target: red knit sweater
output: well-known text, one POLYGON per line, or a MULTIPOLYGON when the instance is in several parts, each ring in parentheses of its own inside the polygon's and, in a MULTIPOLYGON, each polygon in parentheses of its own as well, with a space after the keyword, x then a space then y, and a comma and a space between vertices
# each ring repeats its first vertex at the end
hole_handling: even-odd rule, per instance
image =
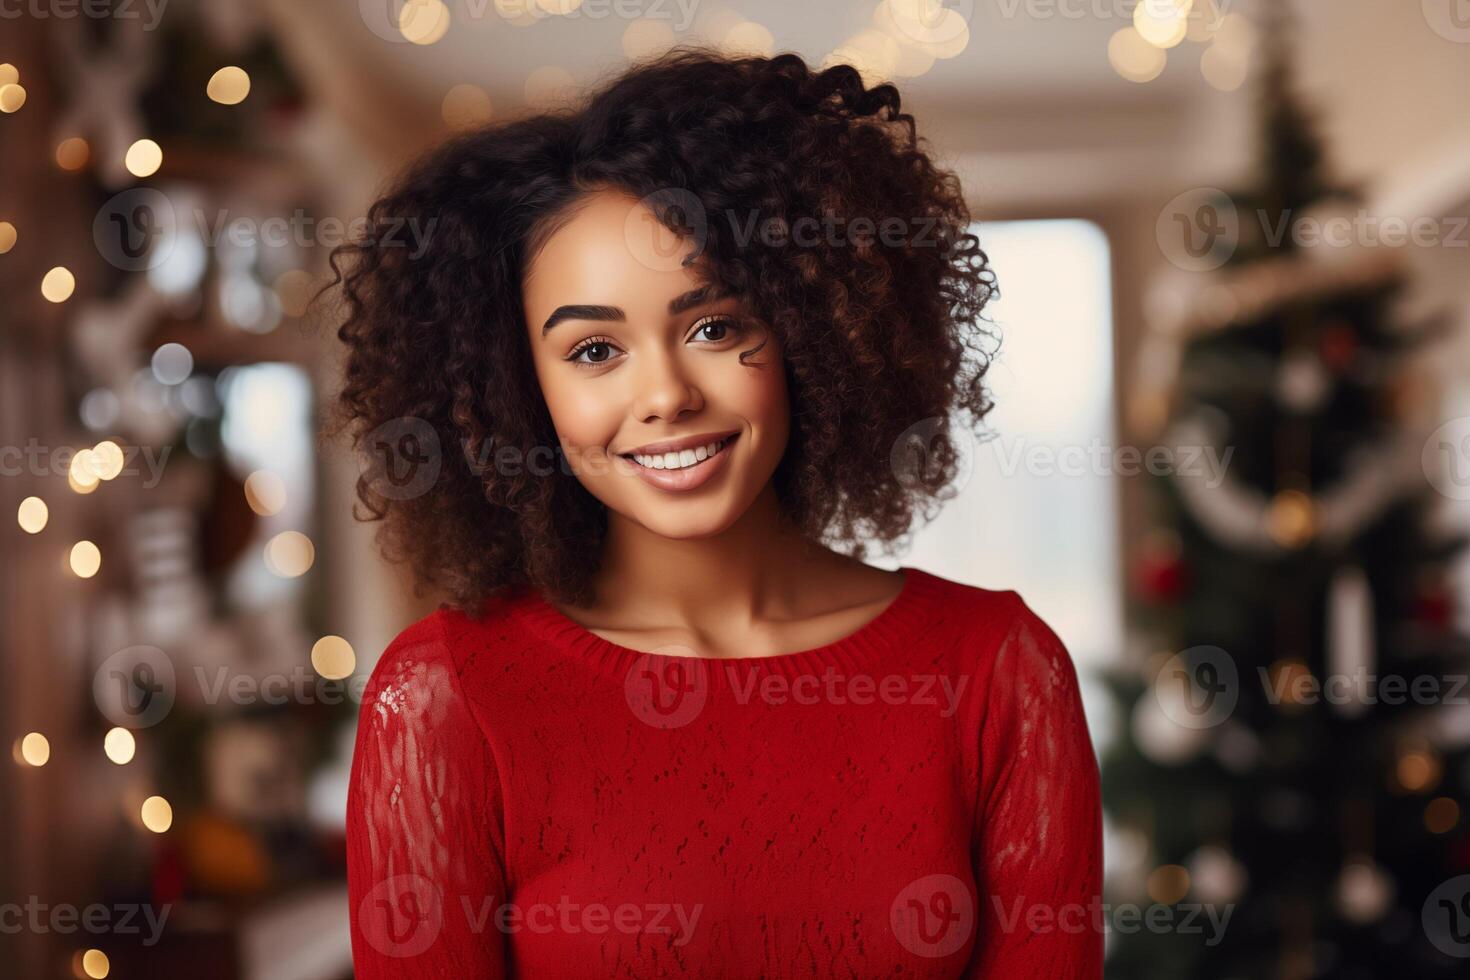
POLYGON ((370 676, 361 705, 347 811, 353 957, 358 978, 757 976, 1095 978, 1102 976, 1101 831, 1098 772, 1068 651, 1016 592, 979 589, 906 567, 903 591, 876 619, 835 644, 782 655, 728 660, 640 653, 605 640, 566 617, 534 590, 492 602, 478 621, 443 607, 395 637, 370 676))

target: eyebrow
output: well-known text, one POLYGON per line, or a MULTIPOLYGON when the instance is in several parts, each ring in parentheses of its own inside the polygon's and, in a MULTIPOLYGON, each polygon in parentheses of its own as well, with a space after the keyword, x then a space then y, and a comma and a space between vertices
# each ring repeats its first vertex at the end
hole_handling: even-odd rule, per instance
MULTIPOLYGON (((602 321, 623 321, 627 316, 622 309, 614 306, 574 304, 560 306, 546 319, 541 331, 542 338, 561 321, 574 319, 602 321)), ((689 291, 671 300, 668 305, 669 315, 676 315, 702 304, 726 297, 727 293, 710 284, 689 291)))

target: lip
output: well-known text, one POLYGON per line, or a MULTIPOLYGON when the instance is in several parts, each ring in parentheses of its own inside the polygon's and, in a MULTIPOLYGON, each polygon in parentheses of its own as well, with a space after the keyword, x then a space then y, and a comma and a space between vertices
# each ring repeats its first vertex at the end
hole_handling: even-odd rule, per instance
POLYGON ((685 449, 692 449, 719 441, 737 434, 739 430, 726 430, 695 435, 669 440, 651 443, 625 451, 618 454, 630 458, 633 454, 650 455, 681 451, 685 449))
MULTIPOLYGON (((660 490, 680 492, 692 490, 704 484, 725 468, 733 447, 738 438, 738 431, 728 436, 728 440, 718 453, 689 467, 676 470, 657 470, 643 466, 628 458, 627 463, 644 482, 660 490)), ((708 441, 720 441, 723 437, 718 435, 708 441)), ((694 442, 692 446, 705 445, 705 442, 694 442)))

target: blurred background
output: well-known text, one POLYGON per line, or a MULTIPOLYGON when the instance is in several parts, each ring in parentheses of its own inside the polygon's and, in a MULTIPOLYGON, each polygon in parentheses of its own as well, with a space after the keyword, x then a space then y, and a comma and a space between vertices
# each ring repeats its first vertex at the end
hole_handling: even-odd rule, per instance
POLYGON ((1059 632, 1078 664, 1106 791, 1108 975, 1119 978, 1449 977, 1470 975, 1470 612, 1470 114, 1470 4, 1463 0, 882 0, 312 0, 15 0, 0 9, 0 741, 0 976, 342 978, 351 976, 343 848, 346 785, 360 685, 391 636, 437 604, 375 556, 372 530, 351 516, 358 460, 317 433, 338 369, 329 310, 306 304, 392 168, 452 130, 554 106, 640 57, 684 41, 856 66, 869 81, 894 80, 938 159, 960 174, 1002 291, 991 311, 1004 342, 989 379, 999 406, 971 444, 960 492, 903 554, 888 559, 990 589, 1016 589, 1059 632))

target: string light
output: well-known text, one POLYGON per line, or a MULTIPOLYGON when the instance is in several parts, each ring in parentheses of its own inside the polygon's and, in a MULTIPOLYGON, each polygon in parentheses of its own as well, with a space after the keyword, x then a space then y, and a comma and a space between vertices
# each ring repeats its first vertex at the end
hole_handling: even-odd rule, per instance
POLYGON ((630 60, 637 60, 654 55, 672 46, 675 39, 674 32, 666 21, 643 17, 635 20, 624 30, 621 41, 624 53, 630 60))
POLYGON ((124 160, 125 167, 134 177, 143 178, 151 176, 160 169, 163 159, 162 148, 154 141, 146 138, 135 141, 126 152, 124 160))
POLYGON ((27 91, 19 83, 10 83, 0 86, 0 112, 12 113, 17 111, 25 104, 27 91))
POLYGON ((58 304, 64 302, 72 296, 75 288, 75 280, 73 274, 66 268, 62 266, 57 266, 48 271, 42 280, 41 289, 43 297, 50 302, 58 304))
POLYGON ((101 558, 100 551, 96 544, 88 540, 81 540, 74 544, 69 554, 69 565, 73 573, 84 579, 94 577, 100 569, 101 558))
POLYGON ((121 727, 114 727, 108 731, 104 737, 104 751, 108 759, 119 766, 129 763, 134 758, 136 750, 136 741, 131 731, 121 727))
POLYGON ((18 236, 17 230, 14 225, 7 221, 0 221, 0 254, 8 253, 15 246, 18 236))
POLYGON ((206 92, 209 98, 215 102, 224 105, 236 105, 243 101, 249 94, 251 83, 248 73, 236 66, 226 66, 215 72, 207 83, 206 92))
POLYGON ((471 84, 454 85, 446 94, 441 105, 441 116, 448 125, 458 128, 471 127, 487 121, 492 116, 492 104, 489 96, 483 89, 471 84))
POLYGON ((90 157, 90 147, 85 139, 78 137, 73 137, 64 140, 58 145, 55 156, 58 166, 67 171, 77 171, 85 167, 90 157))
POLYGON ((20 528, 27 533, 36 534, 43 530, 49 520, 49 511, 47 506, 41 498, 36 496, 29 496, 22 501, 18 508, 17 518, 20 528))
POLYGON ((34 767, 44 766, 50 759, 50 749, 49 742, 45 736, 37 732, 31 732, 22 737, 20 741, 18 754, 20 759, 24 764, 34 767))
POLYGON ((244 488, 247 503, 253 512, 261 516, 273 516, 283 509, 287 500, 287 493, 284 481, 278 474, 268 470, 257 470, 247 476, 244 488))
POLYGON ((1133 26, 1115 32, 1110 39, 1108 47, 1108 58, 1115 71, 1126 80, 1138 83, 1151 81, 1163 72, 1167 59, 1164 50, 1147 42, 1133 26))
POLYGON ((140 810, 141 819, 145 827, 152 832, 159 834, 165 833, 171 827, 173 815, 171 806, 165 798, 155 795, 147 798, 143 803, 140 810))
POLYGON ((92 980, 104 980, 110 973, 110 962, 105 953, 98 949, 90 948, 81 955, 81 965, 86 977, 92 980))
POLYGON ((408 0, 399 12, 398 27, 403 37, 412 43, 422 45, 433 45, 444 36, 450 25, 450 11, 441 0, 408 0))
POLYGON ((267 568, 275 574, 285 578, 298 577, 310 569, 314 560, 314 547, 308 536, 296 531, 284 531, 269 539, 265 548, 264 557, 267 568))
POLYGON ((334 635, 327 635, 319 639, 313 646, 310 657, 313 668, 322 677, 329 680, 339 680, 350 676, 356 668, 355 654, 350 644, 344 638, 334 635))

